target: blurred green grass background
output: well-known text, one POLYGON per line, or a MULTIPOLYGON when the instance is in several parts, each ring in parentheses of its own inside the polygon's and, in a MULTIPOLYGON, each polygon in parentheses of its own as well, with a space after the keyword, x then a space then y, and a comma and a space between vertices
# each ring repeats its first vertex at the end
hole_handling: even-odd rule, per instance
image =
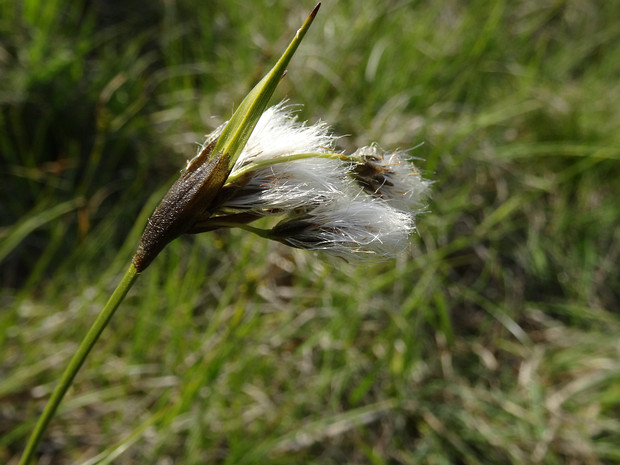
MULTIPOLYGON (((429 212, 421 216, 413 249, 390 263, 350 264, 268 243, 237 230, 180 239, 170 245, 138 281, 77 378, 41 446, 40 464, 295 464, 620 464, 620 278, 617 264, 620 256, 620 3, 579 0, 381 1, 327 0, 274 97, 302 104, 300 118, 332 123, 344 150, 376 141, 385 149, 413 147, 419 169, 435 183, 429 212)), ((224 121, 254 83, 269 69, 314 4, 263 0, 252 1, 0 0, 0 462, 14 465, 65 364, 127 266, 149 214, 204 135, 224 121)))

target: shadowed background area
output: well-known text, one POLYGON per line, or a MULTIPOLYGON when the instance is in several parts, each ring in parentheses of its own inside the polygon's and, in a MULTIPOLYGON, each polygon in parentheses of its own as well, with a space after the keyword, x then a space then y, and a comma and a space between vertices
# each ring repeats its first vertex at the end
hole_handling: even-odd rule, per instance
MULTIPOLYGON (((431 206, 419 219, 411 250, 388 262, 351 263, 281 246, 236 230, 185 237, 172 243, 139 279, 77 378, 42 443, 40 463, 249 464, 430 464, 617 463, 620 459, 620 271, 620 149, 620 2, 558 1, 326 1, 273 98, 298 104, 301 120, 330 122, 347 152, 376 141, 384 150, 412 148, 417 169, 434 182, 431 206)), ((204 136, 227 119, 248 90, 273 64, 314 4, 278 1, 138 1, 0 0, 0 462, 14 465, 60 373, 127 266, 150 214, 204 136)))

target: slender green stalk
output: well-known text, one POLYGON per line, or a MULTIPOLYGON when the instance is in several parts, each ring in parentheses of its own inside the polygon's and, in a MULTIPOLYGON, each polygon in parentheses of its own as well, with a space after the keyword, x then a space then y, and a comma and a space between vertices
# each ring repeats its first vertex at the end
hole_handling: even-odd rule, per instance
POLYGON ((240 179, 247 173, 267 166, 299 160, 306 159, 326 158, 331 159, 339 158, 345 160, 350 157, 337 152, 310 152, 306 153, 297 153, 288 155, 284 155, 273 158, 264 159, 252 162, 236 170, 230 175, 228 177, 224 185, 227 186, 233 184, 240 179))
POLYGON ((89 330, 61 377, 60 381, 49 400, 32 433, 18 465, 28 465, 33 458, 39 443, 65 394, 71 385, 77 373, 88 355, 120 304, 133 284, 139 274, 132 263, 123 278, 89 330))

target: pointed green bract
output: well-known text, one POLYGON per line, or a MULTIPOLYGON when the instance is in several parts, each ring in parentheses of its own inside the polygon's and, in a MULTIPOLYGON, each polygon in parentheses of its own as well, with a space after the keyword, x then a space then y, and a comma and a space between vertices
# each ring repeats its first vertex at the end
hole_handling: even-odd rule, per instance
POLYGON ((244 99, 223 130, 209 158, 222 154, 228 158, 228 165, 231 170, 245 146, 260 117, 265 110, 280 80, 285 73, 287 66, 306 33, 312 23, 321 4, 319 2, 308 17, 276 64, 270 71, 252 90, 244 99))

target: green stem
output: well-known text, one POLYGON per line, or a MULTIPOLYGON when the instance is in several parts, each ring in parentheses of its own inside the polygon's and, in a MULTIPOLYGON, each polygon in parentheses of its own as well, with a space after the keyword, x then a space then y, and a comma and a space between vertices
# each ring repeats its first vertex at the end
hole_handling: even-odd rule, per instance
POLYGON ((64 396, 72 384, 74 378, 101 334, 109 322, 111 318, 133 284, 139 274, 132 263, 123 278, 89 330, 61 377, 59 383, 51 396, 30 437, 20 461, 18 465, 28 465, 33 458, 40 441, 64 396))
POLYGON ((306 153, 297 153, 278 156, 274 158, 262 159, 252 162, 232 172, 228 177, 224 185, 228 186, 236 182, 249 172, 257 170, 272 165, 305 159, 315 158, 334 159, 338 159, 345 160, 351 158, 341 153, 333 152, 310 152, 306 153))

